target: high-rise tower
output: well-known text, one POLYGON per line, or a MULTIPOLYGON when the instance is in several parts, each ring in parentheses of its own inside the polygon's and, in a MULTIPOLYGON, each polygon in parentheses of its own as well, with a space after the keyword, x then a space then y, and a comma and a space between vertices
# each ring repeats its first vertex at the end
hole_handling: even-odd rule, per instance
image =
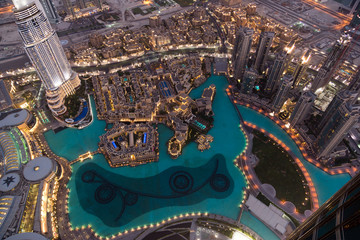
POLYGON ((299 99, 290 117, 289 122, 291 126, 295 126, 296 124, 300 123, 307 117, 316 98, 316 95, 313 93, 308 91, 303 93, 302 94, 299 99))
POLYGON ((82 9, 86 8, 85 0, 77 0, 77 3, 80 9, 82 9))
POLYGON ((360 93, 360 67, 354 76, 353 76, 351 81, 347 88, 350 91, 352 91, 360 93))
POLYGON ((249 54, 251 47, 252 41, 252 37, 254 32, 253 29, 247 28, 240 28, 239 32, 234 49, 233 56, 233 67, 234 77, 236 81, 240 80, 243 76, 247 65, 248 64, 249 54))
POLYGON ((72 5, 72 2, 69 0, 64 0, 62 1, 66 12, 68 16, 71 16, 69 17, 73 18, 75 17, 75 13, 74 9, 72 5))
POLYGON ((64 98, 69 95, 75 92, 75 88, 80 85, 80 80, 75 72, 72 71, 56 33, 52 28, 47 18, 41 9, 32 0, 12 0, 15 6, 14 11, 17 26, 21 37, 25 46, 25 50, 46 89, 46 94, 48 105, 54 115, 60 115, 66 112, 66 108, 64 105, 64 98))
POLYGON ((295 48, 295 42, 293 39, 284 49, 284 50, 276 54, 276 57, 274 63, 271 68, 265 87, 265 93, 270 94, 274 92, 278 87, 280 83, 281 78, 286 72, 291 61, 292 52, 295 48))
POLYGON ((358 239, 360 230, 360 204, 359 206, 360 198, 360 174, 357 174, 328 200, 316 211, 298 227, 285 239, 290 240, 297 240, 310 239, 314 240, 329 239, 336 239, 349 240, 358 239))
POLYGON ((347 104, 342 104, 334 111, 329 120, 324 126, 321 130, 316 139, 314 143, 315 150, 316 152, 317 158, 324 158, 328 157, 335 147, 342 141, 345 136, 358 120, 360 115, 360 106, 356 105, 352 105, 351 103, 345 103, 347 104))
POLYGON ((348 103, 352 103, 356 100, 357 96, 357 93, 355 92, 345 90, 338 93, 335 96, 326 109, 326 110, 322 116, 322 120, 320 122, 318 127, 319 131, 324 127, 327 122, 329 122, 332 115, 341 105, 348 103))
POLYGON ((279 84, 281 78, 284 72, 287 65, 286 63, 287 57, 287 53, 284 51, 281 52, 276 55, 276 57, 274 63, 271 68, 265 87, 265 92, 268 94, 272 93, 276 89, 279 84))
POLYGON ((301 59, 297 65, 293 74, 294 79, 293 86, 293 87, 297 87, 297 86, 301 80, 308 67, 309 62, 311 55, 311 50, 307 50, 303 56, 302 55, 301 59))
POLYGON ((281 84, 274 100, 273 105, 274 110, 277 112, 281 109, 282 106, 285 102, 292 85, 293 79, 294 78, 290 75, 286 75, 282 78, 281 83, 281 84))
POLYGON ((333 74, 341 61, 342 56, 343 57, 347 50, 351 39, 349 35, 343 35, 340 39, 336 41, 331 50, 331 51, 326 58, 322 66, 319 70, 312 84, 311 90, 314 92, 319 88, 323 87, 329 83, 333 74))
POLYGON ((264 65, 266 62, 270 48, 272 44, 273 39, 275 35, 274 32, 262 32, 260 36, 260 38, 258 46, 256 52, 256 58, 255 62, 254 67, 259 73, 262 73, 265 69, 264 70, 264 65))
POLYGON ((52 0, 39 0, 44 10, 46 15, 51 23, 56 23, 60 21, 60 16, 59 16, 57 11, 54 5, 52 0))

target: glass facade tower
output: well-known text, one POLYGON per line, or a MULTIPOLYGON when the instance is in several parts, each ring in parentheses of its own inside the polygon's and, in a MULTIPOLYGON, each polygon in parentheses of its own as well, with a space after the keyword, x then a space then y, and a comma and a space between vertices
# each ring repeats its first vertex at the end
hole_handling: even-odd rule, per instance
POLYGON ((74 92, 74 88, 80 85, 80 81, 76 73, 72 71, 56 33, 51 26, 41 7, 38 7, 33 1, 27 0, 13 0, 15 7, 14 12, 19 33, 24 43, 26 52, 37 72, 47 91, 47 99, 49 107, 55 115, 60 115, 66 112, 66 108, 64 105, 64 98, 68 95, 74 92))
POLYGON ((319 240, 323 239, 326 240, 334 239, 341 240, 348 240, 359 239, 360 233, 360 174, 357 174, 343 187, 337 192, 304 222, 287 237, 287 240, 300 240, 304 239, 319 240))

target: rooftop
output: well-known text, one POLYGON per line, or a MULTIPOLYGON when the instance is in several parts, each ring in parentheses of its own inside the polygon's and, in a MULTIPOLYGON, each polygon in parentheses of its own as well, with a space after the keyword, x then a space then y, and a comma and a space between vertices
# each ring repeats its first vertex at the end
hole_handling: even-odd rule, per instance
POLYGON ((41 180, 45 178, 54 170, 55 166, 54 161, 49 158, 45 157, 41 156, 43 157, 38 157, 29 162, 24 166, 23 173, 25 179, 29 181, 36 182, 41 180))
POLYGON ((7 112, 0 113, 0 128, 15 126, 21 125, 21 124, 25 123, 28 118, 30 113, 27 110, 23 109, 17 109, 7 112))

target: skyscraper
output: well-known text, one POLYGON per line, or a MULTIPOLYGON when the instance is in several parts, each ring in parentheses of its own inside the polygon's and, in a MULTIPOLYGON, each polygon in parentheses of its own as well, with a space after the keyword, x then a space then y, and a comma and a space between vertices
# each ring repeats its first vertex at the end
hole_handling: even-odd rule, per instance
POLYGON ((340 142, 354 125, 358 121, 360 114, 359 109, 360 111, 360 106, 351 104, 350 102, 345 104, 341 104, 333 113, 330 118, 328 122, 326 122, 324 126, 321 130, 316 139, 314 143, 317 158, 326 158, 340 142))
POLYGON ((278 112, 281 108, 285 102, 287 98, 289 91, 291 88, 293 80, 293 77, 290 75, 286 75, 282 78, 281 83, 281 84, 274 100, 273 104, 272 104, 275 111, 276 112, 278 112))
POLYGON ((93 0, 94 5, 98 8, 101 9, 102 9, 102 0, 93 0))
POLYGON ((250 69, 246 69, 243 77, 241 81, 241 92, 245 94, 251 94, 254 87, 256 81, 258 77, 258 73, 255 69, 251 68, 250 69))
POLYGON ((25 46, 25 50, 46 89, 47 102, 54 115, 60 115, 66 112, 66 108, 64 105, 64 98, 68 95, 74 93, 76 87, 80 86, 80 80, 75 72, 72 71, 56 33, 52 28, 47 18, 39 7, 32 0, 12 0, 15 6, 14 11, 17 26, 21 37, 25 46))
POLYGON ((276 55, 276 58, 273 65, 272 65, 265 87, 265 92, 268 94, 272 93, 278 86, 281 78, 287 66, 287 62, 286 64, 287 58, 287 54, 284 50, 276 55))
POLYGON ((72 5, 72 2, 69 0, 65 0, 61 1, 63 2, 65 10, 68 16, 71 16, 73 19, 75 16, 75 14, 74 9, 72 5))
POLYGON ((352 19, 350 23, 350 27, 351 26, 355 28, 360 24, 360 10, 359 10, 355 12, 352 19))
POLYGON ((86 0, 77 0, 77 3, 80 9, 82 9, 86 8, 85 1, 86 0))
POLYGON ((233 68, 234 76, 235 80, 239 81, 243 77, 247 64, 248 64, 249 54, 251 47, 252 41, 252 37, 254 32, 253 29, 247 28, 240 28, 234 49, 233 56, 233 68))
POLYGON ((357 174, 328 200, 315 212, 288 236, 286 240, 295 240, 310 239, 314 240, 323 239, 336 239, 351 240, 359 238, 360 228, 360 183, 360 174, 357 174))
POLYGON ((341 61, 342 58, 346 52, 350 43, 351 39, 349 35, 343 35, 333 46, 330 53, 327 56, 322 66, 319 70, 312 84, 311 90, 314 92, 319 88, 323 87, 329 83, 331 79, 333 73, 335 73, 336 69, 341 61))
POLYGON ((350 91, 352 91, 360 93, 360 69, 359 67, 355 75, 353 76, 351 81, 347 88, 350 91))
POLYGON ((55 23, 59 22, 60 20, 60 16, 59 16, 55 7, 52 0, 39 0, 41 4, 42 5, 46 15, 50 22, 55 23))
POLYGON ((272 44, 273 39, 275 35, 275 33, 271 32, 262 32, 260 36, 260 38, 258 46, 256 52, 256 58, 255 62, 254 67, 259 73, 262 73, 265 69, 264 70, 264 65, 266 62, 270 48, 272 44))
POLYGON ((295 126, 296 124, 300 123, 307 117, 316 98, 316 95, 313 93, 308 91, 303 93, 302 93, 290 117, 289 122, 291 126, 295 126))
POLYGON ((308 67, 309 60, 311 56, 311 50, 307 50, 301 58, 301 59, 297 65, 293 74, 294 79, 293 86, 293 87, 297 87, 297 86, 301 80, 308 67))
POLYGON ((0 80, 0 111, 7 109, 13 106, 12 98, 8 90, 7 89, 3 80, 0 80))
POLYGON ((327 122, 329 122, 332 115, 341 105, 348 103, 353 103, 357 96, 356 92, 353 92, 345 90, 338 93, 335 96, 326 109, 326 110, 322 116, 322 120, 320 122, 318 127, 319 131, 324 127, 327 122))

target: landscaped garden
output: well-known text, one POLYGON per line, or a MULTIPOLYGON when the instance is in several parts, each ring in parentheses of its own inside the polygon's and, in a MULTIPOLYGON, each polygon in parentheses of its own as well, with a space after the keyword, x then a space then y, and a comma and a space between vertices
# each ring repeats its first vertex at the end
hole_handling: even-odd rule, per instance
POLYGON ((65 103, 64 103, 67 108, 67 112, 61 117, 65 118, 75 118, 78 113, 80 109, 81 102, 80 99, 85 99, 87 94, 86 91, 86 84, 84 80, 81 80, 81 82, 80 86, 76 91, 74 94, 70 95, 65 98, 65 103))
POLYGON ((180 5, 182 7, 186 7, 192 5, 194 2, 194 0, 173 0, 180 5))
POLYGON ((254 131, 253 146, 253 152, 259 160, 259 162, 254 169, 258 177, 261 182, 270 184, 276 189, 276 197, 282 201, 289 201, 293 203, 299 212, 303 213, 306 210, 311 209, 309 190, 307 183, 300 169, 290 155, 279 145, 262 133, 258 131, 254 131))

